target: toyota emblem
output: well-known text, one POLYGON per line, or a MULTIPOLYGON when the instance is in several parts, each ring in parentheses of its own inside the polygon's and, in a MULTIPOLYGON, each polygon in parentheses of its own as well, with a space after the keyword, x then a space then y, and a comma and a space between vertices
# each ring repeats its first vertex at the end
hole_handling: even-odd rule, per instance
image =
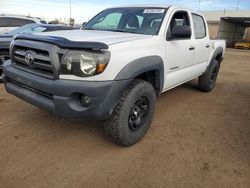
POLYGON ((34 57, 32 53, 33 52, 27 51, 25 55, 25 62, 29 65, 31 65, 32 64, 34 60, 34 57))

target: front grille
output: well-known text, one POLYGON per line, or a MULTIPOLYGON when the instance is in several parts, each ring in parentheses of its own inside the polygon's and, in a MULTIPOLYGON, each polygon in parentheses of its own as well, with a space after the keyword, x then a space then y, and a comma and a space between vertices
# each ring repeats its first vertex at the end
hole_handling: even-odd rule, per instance
POLYGON ((34 69, 35 72, 43 74, 47 76, 47 77, 51 77, 53 75, 53 71, 52 66, 50 60, 49 53, 41 50, 32 49, 24 47, 16 46, 15 46, 14 50, 14 54, 15 64, 22 67, 22 66, 27 69, 34 69), (34 54, 33 56, 34 56, 33 62, 29 63, 26 62, 25 57, 25 56, 27 53, 34 54))
POLYGON ((60 65, 60 58, 63 54, 57 46, 45 43, 32 41, 20 40, 15 40, 11 48, 11 57, 13 65, 18 68, 31 73, 44 77, 52 79, 57 79, 59 75, 60 65))

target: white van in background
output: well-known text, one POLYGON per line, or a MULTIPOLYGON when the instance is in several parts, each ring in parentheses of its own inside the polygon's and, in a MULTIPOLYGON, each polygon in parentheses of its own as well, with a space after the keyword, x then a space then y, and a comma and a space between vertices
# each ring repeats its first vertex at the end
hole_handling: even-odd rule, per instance
POLYGON ((35 23, 42 24, 46 24, 46 22, 45 21, 40 19, 40 18, 29 17, 23 16, 5 15, 0 15, 0 34, 2 34, 9 31, 21 26, 28 24, 35 23))

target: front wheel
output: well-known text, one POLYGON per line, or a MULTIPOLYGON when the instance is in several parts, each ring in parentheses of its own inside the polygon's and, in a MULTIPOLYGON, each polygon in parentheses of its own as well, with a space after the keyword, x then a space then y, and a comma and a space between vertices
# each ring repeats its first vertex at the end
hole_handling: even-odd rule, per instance
POLYGON ((120 145, 125 146, 130 146, 136 143, 143 138, 147 131, 152 121, 154 113, 156 96, 155 91, 153 87, 150 83, 140 79, 136 79, 131 83, 123 93, 120 99, 111 116, 105 123, 104 128, 107 135, 111 140, 120 145))

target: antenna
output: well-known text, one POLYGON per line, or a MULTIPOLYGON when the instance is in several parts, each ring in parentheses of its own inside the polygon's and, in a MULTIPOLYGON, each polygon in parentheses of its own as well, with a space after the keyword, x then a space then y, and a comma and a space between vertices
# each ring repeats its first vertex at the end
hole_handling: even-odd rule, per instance
POLYGON ((238 10, 239 9, 239 5, 240 1, 238 0, 237 1, 237 5, 236 9, 238 10))
POLYGON ((70 8, 69 6, 70 10, 70 20, 72 16, 71 15, 71 0, 69 0, 69 4, 70 8))

